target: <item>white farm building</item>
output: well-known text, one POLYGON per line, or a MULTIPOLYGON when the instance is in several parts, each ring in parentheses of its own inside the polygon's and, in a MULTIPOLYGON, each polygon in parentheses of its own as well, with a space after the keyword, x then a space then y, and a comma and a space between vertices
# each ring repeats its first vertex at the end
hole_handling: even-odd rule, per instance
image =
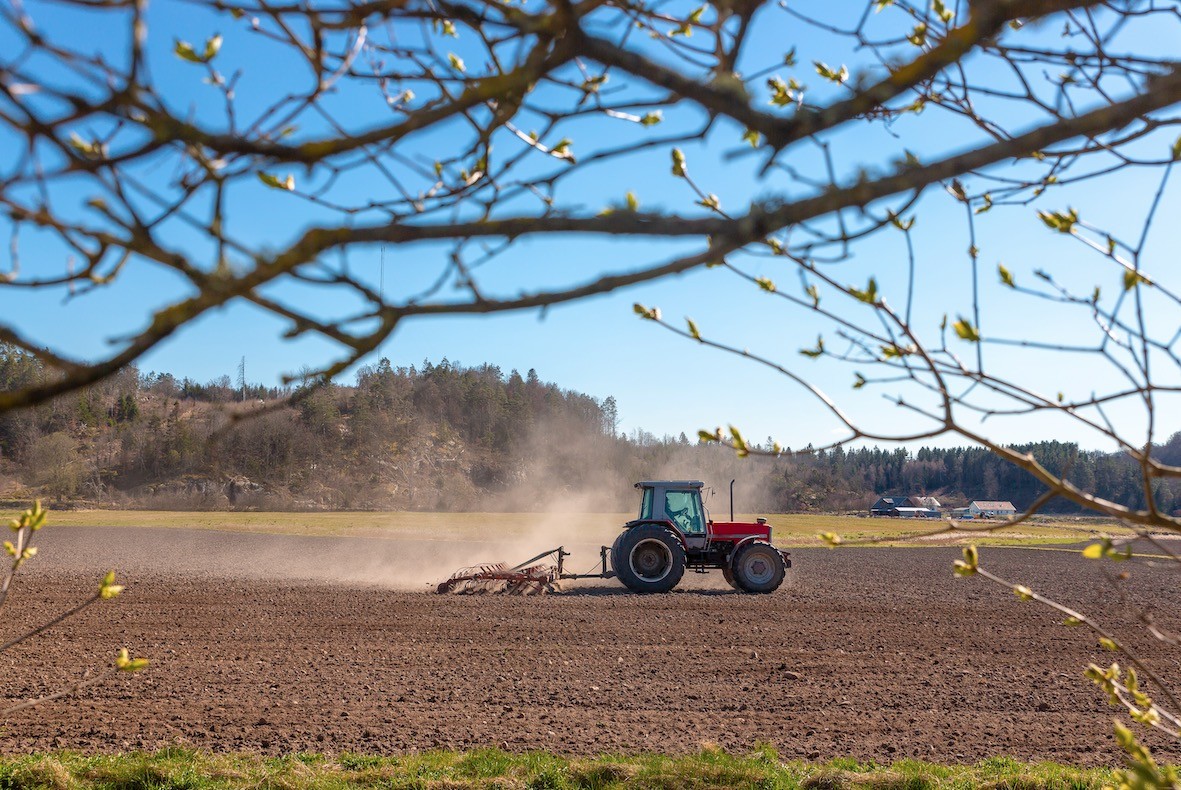
POLYGON ((1017 512, 1016 508, 1010 501, 973 500, 964 511, 963 518, 973 519, 978 518, 1003 518, 1015 516, 1017 512))

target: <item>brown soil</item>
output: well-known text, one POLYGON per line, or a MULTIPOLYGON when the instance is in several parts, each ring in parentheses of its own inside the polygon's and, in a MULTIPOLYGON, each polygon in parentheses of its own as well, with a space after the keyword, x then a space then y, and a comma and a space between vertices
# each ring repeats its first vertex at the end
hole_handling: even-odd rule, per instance
MULTIPOLYGON (((1092 765, 1117 762, 1110 724, 1116 712, 1080 674, 1090 660, 1108 660, 1085 630, 1057 625, 1060 616, 978 579, 954 579, 950 569, 959 551, 950 548, 807 550, 797 552, 794 586, 763 598, 732 593, 717 574, 687 576, 682 589, 666 596, 636 597, 609 581, 545 597, 439 596, 370 584, 384 562, 392 583, 450 548, 424 541, 336 540, 137 529, 63 528, 46 531, 42 552, 10 602, 6 634, 84 597, 108 565, 118 566, 130 586, 125 594, 5 654, 11 666, 0 697, 9 701, 47 692, 105 665, 118 645, 153 660, 151 670, 9 718, 1 744, 6 753, 56 749, 104 751, 183 744, 213 750, 389 752, 490 746, 578 753, 697 750, 705 742, 740 751, 766 741, 787 757, 923 758, 947 763, 998 755, 1092 765), (346 584, 335 580, 351 557, 357 571, 346 584)), ((1135 619, 1093 562, 1055 551, 984 549, 982 558, 993 570, 1115 622, 1135 619)), ((1167 569, 1129 562, 1126 591, 1166 613, 1177 611, 1181 592, 1167 569)), ((1181 688, 1176 654, 1132 628, 1129 636, 1164 676, 1181 688)), ((1149 737, 1162 756, 1176 762, 1181 749, 1149 737)), ((589 565, 595 553, 581 546, 576 559, 589 565)))

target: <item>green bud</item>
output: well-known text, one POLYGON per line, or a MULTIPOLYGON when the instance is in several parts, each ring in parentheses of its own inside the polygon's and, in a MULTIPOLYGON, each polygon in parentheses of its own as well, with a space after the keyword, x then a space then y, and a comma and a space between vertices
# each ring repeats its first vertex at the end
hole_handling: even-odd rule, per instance
POLYGON ((139 671, 147 667, 150 661, 140 658, 136 659, 131 658, 129 652, 126 648, 119 648, 115 662, 115 666, 117 670, 125 672, 134 672, 139 671))
POLYGON ((952 328, 960 338, 969 342, 980 342, 980 336, 978 332, 967 319, 960 317, 957 321, 952 324, 952 328))
POLYGON ((277 176, 260 171, 257 175, 260 181, 264 184, 272 188, 288 191, 293 191, 295 187, 294 176, 289 174, 285 179, 281 179, 277 176))
POLYGON ((855 298, 868 304, 877 304, 879 297, 878 287, 875 278, 870 277, 867 284, 866 288, 863 290, 850 286, 848 288, 849 293, 855 298))
POLYGON ((672 174, 677 177, 686 177, 687 174, 685 158, 683 152, 678 148, 672 149, 672 174))
POLYGON ((658 307, 649 308, 637 303, 633 305, 633 311, 644 319, 648 320, 659 321, 661 318, 661 313, 658 307))

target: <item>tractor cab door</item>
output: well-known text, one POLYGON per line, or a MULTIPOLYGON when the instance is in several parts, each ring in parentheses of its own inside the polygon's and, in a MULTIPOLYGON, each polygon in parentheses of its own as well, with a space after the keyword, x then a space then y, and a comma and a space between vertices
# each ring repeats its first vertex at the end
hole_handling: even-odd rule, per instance
POLYGON ((638 518, 641 520, 646 520, 653 519, 654 499, 654 489, 650 487, 645 487, 642 491, 642 498, 640 510, 638 518))
POLYGON ((706 524, 699 489, 669 489, 664 491, 663 502, 665 518, 672 522, 685 538, 687 547, 700 549, 704 548, 707 540, 706 524))

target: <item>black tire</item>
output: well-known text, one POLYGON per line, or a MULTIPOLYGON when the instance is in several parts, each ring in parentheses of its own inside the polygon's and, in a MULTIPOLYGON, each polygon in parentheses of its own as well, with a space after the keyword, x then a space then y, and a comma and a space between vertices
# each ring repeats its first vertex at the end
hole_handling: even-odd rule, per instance
POLYGON ((786 569, 783 559, 779 552, 769 544, 755 542, 746 544, 739 548, 732 558, 731 569, 737 587, 745 592, 763 594, 775 591, 784 580, 786 569))
POLYGON ((623 538, 627 534, 627 530, 625 530, 619 534, 612 544, 610 551, 610 555, 613 569, 615 567, 617 554, 619 549, 619 545, 623 538))
POLYGON ((728 566, 722 568, 722 573, 725 580, 730 586, 736 590, 741 591, 741 589, 736 582, 732 571, 730 567, 728 566))
POLYGON ((617 576, 628 589, 637 593, 662 593, 670 591, 679 583, 685 570, 686 558, 684 548, 677 536, 669 528, 656 524, 645 524, 632 528, 621 535, 614 544, 612 554, 612 566, 617 576))

